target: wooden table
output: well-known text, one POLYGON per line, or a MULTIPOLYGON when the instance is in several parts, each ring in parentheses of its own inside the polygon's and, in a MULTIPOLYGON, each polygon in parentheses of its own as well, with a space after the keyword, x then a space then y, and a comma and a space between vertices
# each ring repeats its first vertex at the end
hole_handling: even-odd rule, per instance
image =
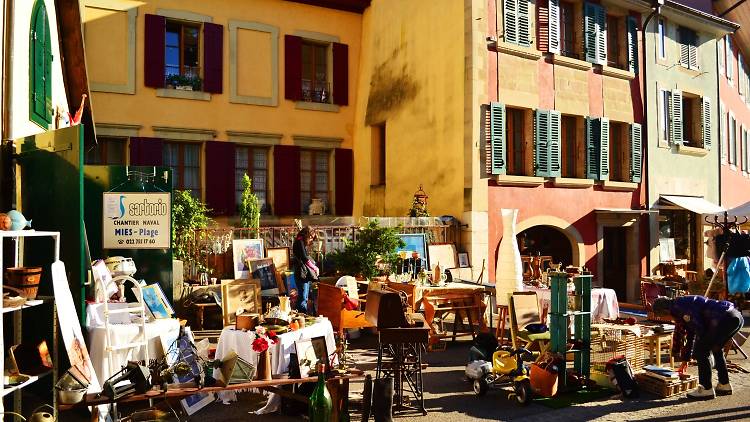
MULTIPOLYGON (((117 400, 118 404, 144 401, 152 399, 181 399, 197 393, 213 393, 225 391, 258 389, 278 394, 304 403, 309 404, 309 397, 278 388, 285 385, 317 382, 317 377, 310 377, 299 379, 292 379, 287 376, 281 376, 270 381, 251 381, 228 385, 220 385, 202 388, 190 387, 169 388, 165 391, 157 387, 144 394, 133 394, 117 400)), ((335 422, 339 420, 339 415, 342 410, 344 399, 348 395, 349 381, 363 379, 364 371, 354 369, 348 374, 335 376, 326 380, 327 387, 331 395, 334 404, 331 420, 335 422)), ((114 403, 115 402, 107 397, 96 394, 87 394, 82 402, 72 405, 58 405, 58 411, 64 411, 76 408, 114 403)))
MULTIPOLYGON (((466 317, 469 323, 472 336, 475 334, 473 325, 474 321, 479 322, 479 327, 480 331, 486 331, 487 327, 483 317, 486 307, 484 300, 484 289, 480 287, 476 288, 453 288, 433 289, 425 291, 421 300, 424 307, 425 320, 430 330, 430 344, 436 343, 440 337, 446 337, 449 335, 440 333, 436 330, 434 322, 435 317, 447 313, 453 312, 457 321, 466 317)), ((456 331, 455 327, 451 338, 455 341, 456 335, 456 331)))

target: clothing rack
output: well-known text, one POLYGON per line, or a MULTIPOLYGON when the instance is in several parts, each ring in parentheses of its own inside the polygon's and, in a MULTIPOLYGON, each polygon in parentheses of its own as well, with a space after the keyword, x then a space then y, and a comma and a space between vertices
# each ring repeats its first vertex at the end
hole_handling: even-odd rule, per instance
MULTIPOLYGON (((704 220, 715 228, 720 228, 723 230, 723 234, 726 235, 733 230, 738 230, 741 225, 746 223, 749 221, 748 217, 741 217, 745 220, 740 223, 740 219, 736 216, 733 217, 733 221, 730 221, 729 214, 725 210, 722 222, 717 214, 713 216, 713 221, 711 221, 709 216, 704 217, 704 220)), ((727 236, 727 240, 723 246, 723 249, 720 256, 706 290, 704 296, 708 297, 710 291, 713 283, 721 267, 725 260, 726 254, 730 247, 731 237, 727 236)), ((733 337, 732 341, 732 348, 741 354, 742 354, 746 360, 749 356, 744 352, 737 342, 733 337)), ((728 299, 729 294, 728 290, 727 273, 725 270, 723 273, 723 279, 728 299)))

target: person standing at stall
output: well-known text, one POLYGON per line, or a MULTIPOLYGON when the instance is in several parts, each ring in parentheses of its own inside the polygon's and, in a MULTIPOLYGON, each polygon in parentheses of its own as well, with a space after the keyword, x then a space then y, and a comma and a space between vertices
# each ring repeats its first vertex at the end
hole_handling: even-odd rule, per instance
POLYGON ((294 258, 294 276, 298 292, 297 307, 298 312, 308 313, 308 304, 310 285, 310 281, 317 281, 319 274, 319 270, 315 263, 308 255, 307 250, 312 244, 316 237, 315 233, 309 225, 300 230, 295 239, 292 250, 294 258))
POLYGON ((732 395, 732 389, 729 379, 723 348, 743 326, 744 321, 742 315, 731 302, 709 299, 702 296, 691 296, 678 297, 673 299, 661 296, 654 300, 652 308, 655 314, 661 316, 671 316, 676 324, 673 344, 682 346, 680 352, 683 363, 678 371, 682 373, 686 369, 692 355, 697 359, 699 373, 699 384, 697 389, 688 393, 689 398, 702 400, 711 399, 717 395, 732 395), (715 389, 712 387, 709 354, 713 354, 715 367, 718 375, 718 383, 715 389), (680 337, 683 331, 687 337, 684 346, 680 337))

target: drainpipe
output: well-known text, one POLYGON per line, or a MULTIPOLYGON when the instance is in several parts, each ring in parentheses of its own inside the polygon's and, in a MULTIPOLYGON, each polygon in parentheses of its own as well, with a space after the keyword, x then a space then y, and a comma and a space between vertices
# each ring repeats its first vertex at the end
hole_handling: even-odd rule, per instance
MULTIPOLYGON (((648 96, 650 89, 648 85, 647 70, 648 57, 647 48, 647 27, 653 17, 659 15, 664 4, 664 0, 651 0, 652 11, 645 20, 642 29, 642 43, 643 59, 642 64, 643 88, 643 109, 642 126, 646 128, 646 142, 642 145, 644 161, 647 170, 650 168, 648 158, 648 145, 650 141, 649 136, 649 127, 647 123, 648 119, 648 96)), ((650 209, 649 198, 649 191, 650 173, 646 170, 646 182, 645 186, 646 192, 646 204, 650 209)), ((651 264, 650 249, 646 254, 647 262, 647 268, 650 272, 651 264)), ((650 218, 651 218, 649 213, 649 247, 651 233, 650 218)))

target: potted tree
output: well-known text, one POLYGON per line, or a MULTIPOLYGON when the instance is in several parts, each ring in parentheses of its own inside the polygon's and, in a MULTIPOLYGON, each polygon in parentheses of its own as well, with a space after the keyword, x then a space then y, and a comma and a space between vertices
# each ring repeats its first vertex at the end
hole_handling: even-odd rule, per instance
POLYGON ((260 209, 259 200, 252 190, 252 181, 247 174, 243 174, 243 190, 239 207, 240 221, 240 226, 244 228, 253 228, 253 235, 257 235, 260 223, 260 209))
POLYGON ((366 226, 360 228, 355 241, 345 241, 344 249, 332 253, 328 256, 333 262, 338 273, 350 275, 364 279, 373 279, 389 275, 395 270, 398 259, 397 248, 404 247, 404 243, 398 235, 400 228, 384 227, 380 226, 377 220, 370 220, 366 226))
POLYGON ((184 191, 176 190, 173 195, 172 214, 172 247, 174 260, 178 261, 177 266, 183 266, 186 262, 189 268, 193 270, 188 276, 192 277, 207 270, 198 259, 196 253, 191 253, 190 244, 193 242, 195 230, 208 227, 212 220, 208 215, 209 210, 204 203, 193 197, 189 191, 183 190, 184 191))

